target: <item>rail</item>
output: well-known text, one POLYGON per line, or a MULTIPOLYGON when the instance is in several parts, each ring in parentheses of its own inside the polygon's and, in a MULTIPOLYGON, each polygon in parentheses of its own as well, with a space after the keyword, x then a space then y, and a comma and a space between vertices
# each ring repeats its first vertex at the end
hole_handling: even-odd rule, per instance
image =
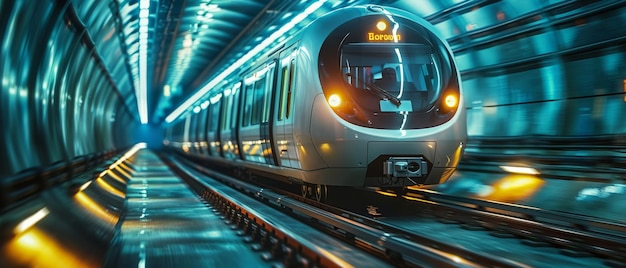
POLYGON ((481 200, 444 194, 429 190, 410 190, 407 195, 417 199, 425 206, 430 206, 434 213, 445 219, 493 230, 500 233, 512 234, 526 238, 532 241, 538 241, 563 247, 567 254, 577 254, 583 252, 587 252, 601 256, 607 259, 615 260, 620 263, 626 261, 626 223, 612 221, 588 216, 545 210, 533 207, 485 200, 481 200))
POLYGON ((499 257, 476 253, 465 249, 434 240, 396 228, 378 221, 346 211, 328 207, 322 204, 311 205, 294 194, 282 193, 244 182, 215 171, 207 169, 185 158, 185 164, 190 166, 206 175, 227 183, 233 187, 256 197, 267 203, 291 212, 295 216, 319 226, 323 226, 362 248, 367 251, 386 258, 395 265, 407 266, 459 267, 476 267, 487 265, 494 267, 523 267, 523 265, 498 258, 499 257))

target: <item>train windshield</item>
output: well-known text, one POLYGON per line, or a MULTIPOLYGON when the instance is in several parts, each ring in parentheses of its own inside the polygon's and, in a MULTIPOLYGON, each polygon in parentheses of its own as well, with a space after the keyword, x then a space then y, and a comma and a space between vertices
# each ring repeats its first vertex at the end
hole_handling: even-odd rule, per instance
POLYGON ((432 107, 438 98, 440 86, 439 76, 435 75, 437 67, 433 59, 432 50, 429 46, 420 44, 384 43, 355 43, 343 46, 341 57, 343 78, 346 83, 354 88, 353 97, 358 99, 371 97, 361 97, 362 94, 370 94, 380 99, 380 112, 407 112, 424 111, 432 107))
POLYGON ((326 98, 333 111, 343 119, 353 124, 366 127, 384 129, 418 129, 440 125, 452 118, 455 113, 460 94, 459 80, 453 58, 443 40, 432 32, 425 21, 412 20, 402 17, 387 15, 382 16, 374 15, 353 19, 335 28, 325 40, 320 50, 319 61, 320 81, 326 98))

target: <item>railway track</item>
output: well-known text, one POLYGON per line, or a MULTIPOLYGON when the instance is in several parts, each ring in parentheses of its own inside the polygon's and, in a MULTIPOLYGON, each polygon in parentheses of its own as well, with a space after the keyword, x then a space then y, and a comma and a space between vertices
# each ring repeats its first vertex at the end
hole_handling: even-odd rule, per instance
POLYGON ((406 196, 413 200, 418 201, 421 206, 429 206, 430 211, 442 219, 449 220, 473 227, 483 228, 492 232, 494 236, 507 237, 511 235, 523 240, 527 244, 533 246, 551 246, 557 248, 561 254, 574 257, 596 257, 604 259, 606 264, 610 266, 626 266, 626 224, 609 220, 555 211, 550 211, 539 208, 486 200, 481 200, 444 194, 424 189, 409 190, 406 196))
MULTIPOLYGON (((625 267, 626 263, 626 229, 623 224, 577 215, 542 210, 530 207, 451 196, 427 190, 409 190, 400 199, 382 195, 380 191, 367 193, 344 188, 342 194, 352 200, 369 200, 367 204, 360 201, 360 207, 351 206, 342 200, 330 200, 328 205, 301 197, 296 186, 291 192, 266 186, 262 187, 233 179, 226 175, 186 162, 206 174, 229 184, 272 205, 289 212, 290 216, 298 218, 347 242, 388 261, 393 265, 422 266, 433 265, 507 267, 528 267, 565 264, 582 267, 589 266, 625 267), (400 207, 421 213, 401 213, 397 217, 389 208, 381 215, 367 214, 367 206, 400 207), (445 237, 445 233, 455 233, 456 237, 445 237), (481 243, 462 237, 473 237, 481 243), (539 254, 543 259, 532 258, 539 254)), ((395 195, 386 191, 385 195, 395 195)))
MULTIPOLYGON (((572 214, 519 205, 448 195, 429 190, 414 189, 402 194, 397 194, 390 191, 372 190, 364 199, 369 201, 367 206, 378 208, 369 215, 395 227, 399 226, 413 232, 427 234, 434 239, 453 242, 479 252, 486 252, 533 266, 545 266, 568 265, 572 267, 626 267, 626 224, 582 215, 572 214)), ((360 207, 352 205, 343 205, 344 209, 354 211, 366 211, 362 203, 360 207)))
MULTIPOLYGON (((472 252, 456 245, 433 240, 425 236, 413 233, 373 219, 306 199, 296 194, 275 188, 271 189, 244 182, 186 160, 172 157, 171 161, 179 166, 187 166, 186 172, 193 175, 188 175, 188 183, 203 196, 221 208, 222 213, 226 213, 229 222, 235 222, 235 228, 241 228, 242 233, 255 237, 259 234, 252 234, 249 225, 254 219, 245 219, 247 212, 236 204, 232 204, 228 201, 220 201, 216 194, 206 190, 209 186, 202 183, 203 178, 207 176, 221 181, 286 213, 288 217, 297 218, 320 230, 332 235, 348 244, 359 248, 384 260, 394 266, 423 267, 459 267, 526 267, 523 263, 514 262, 488 254, 472 252)), ((281 234, 276 240, 284 240, 281 234)), ((273 255, 285 255, 284 251, 273 255)), ((272 232, 279 231, 274 228, 272 232)))

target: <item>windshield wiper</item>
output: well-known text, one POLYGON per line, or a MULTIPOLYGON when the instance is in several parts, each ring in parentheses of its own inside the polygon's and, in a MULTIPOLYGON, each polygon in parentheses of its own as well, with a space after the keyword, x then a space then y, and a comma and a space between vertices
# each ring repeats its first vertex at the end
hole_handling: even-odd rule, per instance
MULTIPOLYGON (((368 92, 370 92, 374 93, 380 97, 387 99, 392 103, 398 107, 401 105, 401 100, 388 91, 374 84, 370 83, 365 83, 362 79, 358 78, 359 82, 364 85, 368 92)), ((350 73, 346 73, 346 76, 351 76, 350 73)))
POLYGON ((392 103, 398 107, 401 105, 401 100, 388 91, 374 84, 370 84, 364 83, 366 87, 369 91, 375 91, 381 95, 383 97, 387 99, 392 103))

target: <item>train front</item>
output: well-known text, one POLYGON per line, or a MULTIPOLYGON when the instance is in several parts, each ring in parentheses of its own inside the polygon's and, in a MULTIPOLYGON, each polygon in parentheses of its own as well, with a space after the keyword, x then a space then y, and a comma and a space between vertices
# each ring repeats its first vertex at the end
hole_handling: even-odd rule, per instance
POLYGON ((319 71, 325 106, 316 100, 315 112, 320 116, 312 120, 312 131, 318 133, 312 136, 328 166, 347 169, 362 169, 364 181, 355 183, 366 186, 397 187, 420 184, 438 184, 446 181, 454 171, 460 159, 467 136, 465 114, 463 106, 459 75, 449 46, 434 32, 434 28, 424 20, 399 10, 370 6, 365 15, 350 19, 338 25, 324 41, 319 54, 319 71))

